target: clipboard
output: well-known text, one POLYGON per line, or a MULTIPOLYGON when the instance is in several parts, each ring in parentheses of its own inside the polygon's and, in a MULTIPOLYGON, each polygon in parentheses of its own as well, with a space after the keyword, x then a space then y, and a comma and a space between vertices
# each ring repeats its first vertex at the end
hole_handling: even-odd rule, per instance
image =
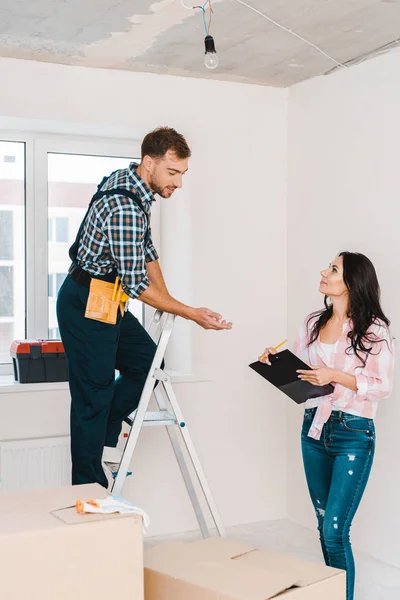
POLYGON ((257 361, 248 366, 280 390, 298 404, 302 404, 310 399, 332 394, 334 387, 332 384, 321 386, 314 385, 298 378, 297 369, 308 370, 312 369, 289 350, 284 350, 276 354, 269 355, 270 365, 257 361))

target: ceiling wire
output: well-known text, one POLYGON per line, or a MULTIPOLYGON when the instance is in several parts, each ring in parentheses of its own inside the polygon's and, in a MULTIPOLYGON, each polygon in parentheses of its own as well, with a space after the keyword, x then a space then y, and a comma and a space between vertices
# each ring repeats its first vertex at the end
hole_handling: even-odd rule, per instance
POLYGON ((209 12, 209 17, 208 30, 208 34, 210 31, 211 26, 213 11, 214 13, 213 8, 211 1, 212 0, 208 0, 209 12))
POLYGON ((186 9, 191 10, 196 9, 200 9, 202 12, 204 26, 207 37, 209 34, 210 29, 212 20, 213 8, 211 2, 211 0, 205 0, 204 4, 202 5, 189 6, 185 4, 183 0, 181 0, 181 5, 186 9), (208 25, 207 27, 206 16, 206 7, 208 4, 209 16, 209 20, 208 25))
POLYGON ((292 35, 315 49, 327 58, 336 64, 337 67, 348 68, 346 65, 338 61, 324 51, 317 45, 311 42, 298 34, 292 30, 287 28, 274 20, 257 9, 242 0, 235 0, 239 3, 258 14, 279 28, 292 35))
MULTIPOLYGON (((391 50, 400 48, 400 38, 388 43, 383 46, 363 54, 350 60, 346 62, 346 67, 350 67, 357 66, 368 60, 372 58, 378 57, 389 52, 391 50)), ((325 74, 328 75, 336 71, 337 67, 337 66, 333 67, 325 74)))

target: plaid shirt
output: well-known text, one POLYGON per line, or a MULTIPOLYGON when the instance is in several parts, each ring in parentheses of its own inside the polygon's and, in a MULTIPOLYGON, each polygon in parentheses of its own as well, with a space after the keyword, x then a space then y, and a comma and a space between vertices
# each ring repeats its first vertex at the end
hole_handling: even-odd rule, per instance
MULTIPOLYGON (((132 298, 138 298, 150 285, 145 262, 151 262, 158 259, 158 255, 152 241, 150 229, 146 244, 147 223, 140 209, 131 199, 117 194, 102 198, 94 203, 85 222, 79 245, 77 256, 78 265, 95 277, 107 274, 116 269, 122 283, 123 290, 132 298)), ((100 191, 117 187, 127 189, 137 194, 140 199, 144 210, 150 219, 152 203, 155 199, 149 189, 136 172, 137 165, 132 162, 128 168, 116 171, 104 184, 100 191)))
POLYGON ((294 353, 301 359, 310 366, 314 365, 327 366, 354 375, 356 379, 357 392, 336 383, 333 394, 307 401, 306 408, 318 407, 308 435, 315 439, 320 439, 323 427, 330 417, 332 410, 341 411, 354 415, 373 419, 376 415, 379 400, 387 398, 390 394, 392 388, 394 359, 394 346, 392 337, 388 328, 382 321, 378 321, 369 328, 368 332, 381 341, 375 342, 371 353, 367 358, 365 367, 352 349, 345 353, 350 344, 348 334, 352 327, 351 321, 347 320, 343 325, 341 336, 334 346, 332 357, 328 358, 325 354, 319 338, 309 346, 307 346, 315 319, 307 325, 308 317, 298 333, 294 346, 294 353))

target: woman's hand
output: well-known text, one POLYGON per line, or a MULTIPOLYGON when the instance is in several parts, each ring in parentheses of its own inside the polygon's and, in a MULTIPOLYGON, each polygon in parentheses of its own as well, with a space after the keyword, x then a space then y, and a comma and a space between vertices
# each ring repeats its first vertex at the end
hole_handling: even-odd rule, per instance
POLYGON ((259 359, 258 360, 263 363, 268 365, 272 365, 271 364, 268 357, 269 357, 270 354, 276 354, 277 352, 277 350, 273 347, 269 347, 265 349, 263 354, 257 358, 259 359))
POLYGON ((335 377, 337 372, 334 369, 323 366, 314 366, 310 365, 312 370, 297 370, 298 376, 301 380, 306 381, 314 385, 323 386, 331 383, 335 381, 335 377))

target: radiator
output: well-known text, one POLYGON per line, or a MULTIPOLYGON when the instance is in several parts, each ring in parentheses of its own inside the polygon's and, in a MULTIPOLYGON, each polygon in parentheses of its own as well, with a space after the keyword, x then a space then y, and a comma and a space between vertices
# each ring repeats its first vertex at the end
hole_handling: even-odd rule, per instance
POLYGON ((5 441, 0 442, 0 491, 11 491, 58 487, 71 484, 70 437, 54 437, 36 439, 5 441))

